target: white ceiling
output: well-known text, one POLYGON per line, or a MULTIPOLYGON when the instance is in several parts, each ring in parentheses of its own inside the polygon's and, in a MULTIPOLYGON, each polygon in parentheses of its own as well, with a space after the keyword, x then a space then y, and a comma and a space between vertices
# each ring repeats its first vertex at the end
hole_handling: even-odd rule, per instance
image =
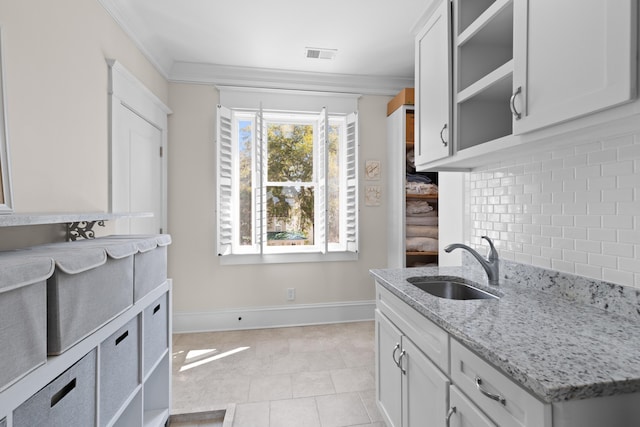
POLYGON ((170 81, 196 81, 223 84, 270 80, 275 87, 297 82, 302 86, 327 85, 336 88, 343 86, 361 86, 371 92, 389 92, 412 84, 414 68, 414 31, 433 1, 429 0, 327 0, 321 1, 291 0, 99 0, 144 53, 170 81), (335 60, 309 59, 305 57, 305 47, 338 49, 335 60))

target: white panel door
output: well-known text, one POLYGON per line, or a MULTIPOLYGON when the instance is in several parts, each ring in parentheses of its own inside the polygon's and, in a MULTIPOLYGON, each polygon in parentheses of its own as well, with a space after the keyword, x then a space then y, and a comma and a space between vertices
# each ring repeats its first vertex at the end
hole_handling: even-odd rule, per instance
POLYGON ((402 383, 401 372, 396 362, 401 354, 401 341, 402 333, 382 314, 376 309, 375 314, 376 338, 376 394, 378 409, 388 427, 402 427, 402 383))
POLYGON ((403 336, 402 344, 403 390, 403 427, 445 427, 448 407, 448 393, 450 381, 410 340, 403 336))
POLYGON ((118 137, 113 143, 113 158, 114 212, 153 212, 153 217, 132 218, 128 220, 122 220, 118 231, 133 234, 154 234, 162 232, 163 217, 162 160, 161 156, 162 138, 162 132, 157 128, 125 106, 119 105, 117 109, 118 119, 118 137))
POLYGON ((416 73, 415 71, 416 88, 415 92, 416 100, 415 164, 417 169, 430 162, 449 156, 451 152, 451 87, 452 82, 451 53, 451 8, 449 0, 444 0, 434 13, 420 33, 416 37, 415 50, 416 73))
POLYGON ((513 134, 523 133, 604 109, 633 99, 636 94, 636 1, 630 0, 514 0, 514 96, 511 103, 514 113, 513 134))

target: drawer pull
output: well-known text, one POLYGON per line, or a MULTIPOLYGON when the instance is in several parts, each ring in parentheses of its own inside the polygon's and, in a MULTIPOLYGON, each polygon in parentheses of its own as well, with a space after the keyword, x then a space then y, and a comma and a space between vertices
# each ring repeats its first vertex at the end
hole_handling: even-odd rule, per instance
POLYGON ((445 420, 446 422, 446 426, 449 427, 450 423, 451 416, 457 411, 457 409, 454 405, 454 407, 451 407, 448 412, 445 420))
POLYGON ((491 393, 482 388, 482 379, 476 375, 475 380, 476 386, 479 391, 484 395, 489 398, 498 402, 506 406, 506 399, 500 395, 491 393))
POLYGON ((396 351, 400 348, 400 344, 398 343, 397 343, 393 350, 392 354, 392 358, 397 367, 401 368, 400 367, 399 362, 396 358, 396 351))
POLYGON ((58 403, 73 390, 76 386, 76 378, 73 379, 59 391, 57 392, 51 397, 50 406, 52 408, 58 403))
POLYGON ((517 111, 515 104, 515 100, 518 94, 522 93, 522 88, 518 87, 514 93, 512 95, 510 99, 510 107, 512 114, 516 121, 521 119, 521 113, 517 111))
POLYGON ((154 307, 153 311, 153 315, 154 315, 160 310, 161 306, 159 303, 156 307, 154 307))
POLYGON ((406 375, 406 371, 402 366, 402 360, 406 354, 406 352, 404 349, 400 354, 399 358, 398 359, 398 365, 403 375, 406 375))
POLYGON ((440 139, 444 147, 446 147, 448 144, 443 137, 443 133, 447 128, 448 126, 446 122, 440 132, 440 139))

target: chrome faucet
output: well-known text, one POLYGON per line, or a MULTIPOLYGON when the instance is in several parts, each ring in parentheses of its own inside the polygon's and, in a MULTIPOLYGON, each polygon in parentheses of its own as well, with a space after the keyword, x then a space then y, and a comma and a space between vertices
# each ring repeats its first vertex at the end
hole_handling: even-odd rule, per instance
POLYGON ((487 274, 489 284, 496 286, 499 284, 499 257, 492 241, 488 236, 482 236, 483 239, 487 240, 490 246, 490 250, 486 260, 477 251, 466 245, 458 243, 451 244, 444 248, 444 249, 448 254, 453 250, 458 248, 466 250, 477 259, 487 274))

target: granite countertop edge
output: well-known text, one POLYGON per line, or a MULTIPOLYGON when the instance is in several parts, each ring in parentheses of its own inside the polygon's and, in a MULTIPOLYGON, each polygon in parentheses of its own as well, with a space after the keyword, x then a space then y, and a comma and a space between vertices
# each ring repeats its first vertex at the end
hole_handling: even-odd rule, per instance
POLYGON ((380 284, 413 308, 442 328, 454 338, 472 350, 543 401, 554 402, 640 392, 640 326, 633 320, 561 298, 554 294, 521 286, 515 281, 503 279, 498 287, 488 286, 485 274, 466 267, 425 267, 405 269, 374 269, 369 272, 380 284), (430 295, 407 282, 406 278, 413 276, 457 276, 474 282, 481 288, 501 297, 500 300, 447 300, 430 295), (617 343, 621 348, 613 349, 617 343))

